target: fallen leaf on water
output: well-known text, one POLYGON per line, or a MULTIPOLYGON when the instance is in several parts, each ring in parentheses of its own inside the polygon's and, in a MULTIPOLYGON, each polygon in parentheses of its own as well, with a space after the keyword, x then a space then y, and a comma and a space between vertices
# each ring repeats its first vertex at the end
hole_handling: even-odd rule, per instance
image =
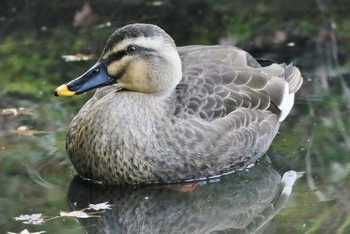
POLYGON ((86 218, 97 217, 101 217, 95 213, 87 213, 83 211, 85 210, 80 210, 82 211, 74 211, 68 212, 60 211, 60 216, 66 217, 81 218, 86 218))
POLYGON ((101 217, 97 214, 100 214, 106 210, 108 209, 112 209, 112 205, 107 203, 109 202, 107 201, 108 202, 104 202, 96 204, 88 204, 90 205, 86 208, 79 210, 72 211, 70 212, 60 211, 60 216, 78 218, 84 218, 97 217, 101 217), (94 210, 97 212, 90 212, 85 210, 94 210))
POLYGON ((27 126, 21 126, 16 130, 11 130, 9 131, 11 135, 34 135, 43 134, 47 134, 52 133, 48 131, 34 130, 29 129, 27 126))
POLYGON ((17 221, 21 221, 25 224, 30 224, 39 225, 44 223, 44 217, 43 219, 42 214, 30 214, 32 215, 24 214, 26 215, 22 215, 13 218, 17 221))
POLYGON ((79 53, 75 55, 64 55, 60 56, 66 61, 64 62, 82 61, 85 61, 93 59, 95 57, 92 55, 87 55, 79 53))
MULTIPOLYGON (((105 210, 110 209, 112 205, 107 203, 109 201, 101 203, 95 204, 89 204, 89 207, 85 208, 81 210, 77 210, 69 212, 61 211, 59 212, 59 216, 48 217, 48 216, 43 217, 42 214, 32 214, 30 215, 26 214, 15 217, 13 218, 17 221, 22 221, 22 223, 26 224, 30 224, 39 225, 44 223, 45 222, 56 219, 60 217, 79 218, 87 218, 100 217, 99 213, 100 214, 103 213, 105 210), (97 210, 92 212, 85 210, 92 210, 90 209, 97 210)), ((26 234, 25 230, 24 230, 20 233, 26 234)))
POLYGON ((12 116, 21 115, 32 115, 32 111, 34 110, 27 108, 22 107, 18 108, 13 108, 1 109, 0 114, 1 115, 14 115, 12 116))
POLYGON ((9 234, 39 234, 47 232, 46 231, 32 232, 30 232, 26 229, 22 230, 20 233, 6 232, 9 234))
POLYGON ((92 209, 97 211, 101 210, 112 209, 111 207, 113 206, 110 204, 108 204, 108 201, 106 202, 95 204, 89 204, 89 205, 88 209, 92 209))

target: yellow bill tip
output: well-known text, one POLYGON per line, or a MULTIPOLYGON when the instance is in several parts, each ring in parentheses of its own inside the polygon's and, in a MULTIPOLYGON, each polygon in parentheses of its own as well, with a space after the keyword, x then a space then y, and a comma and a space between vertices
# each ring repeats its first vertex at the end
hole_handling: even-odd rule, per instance
POLYGON ((70 91, 67 86, 67 85, 64 84, 62 85, 57 88, 56 88, 55 92, 55 96, 74 96, 75 94, 75 92, 70 91))

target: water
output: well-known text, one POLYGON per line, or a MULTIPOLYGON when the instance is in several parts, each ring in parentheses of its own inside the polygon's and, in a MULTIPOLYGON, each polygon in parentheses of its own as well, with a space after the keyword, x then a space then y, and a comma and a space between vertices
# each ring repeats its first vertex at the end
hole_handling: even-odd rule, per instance
MULTIPOLYGON (((107 2, 83 8, 80 15, 75 12, 83 6, 77 3, 60 4, 57 0, 50 3, 19 5, 8 3, 0 11, 1 30, 0 63, 1 76, 0 85, 0 115, 0 233, 13 232, 18 233, 27 228, 30 232, 63 233, 99 233, 109 229, 113 233, 152 233, 177 231, 181 233, 249 233, 255 231, 266 233, 350 233, 350 153, 349 85, 348 28, 349 16, 345 14, 349 3, 318 1, 313 2, 295 1, 290 3, 275 1, 265 3, 260 1, 234 2, 193 1, 186 3, 156 1, 149 3, 134 1, 117 5, 107 2), (106 39, 115 27, 137 21, 156 23, 166 29, 175 39, 178 45, 197 44, 235 43, 248 50, 256 57, 292 62, 301 69, 305 83, 297 95, 294 109, 283 124, 268 154, 254 167, 208 182, 195 185, 168 187, 105 187, 79 181, 65 153, 64 142, 66 128, 72 118, 91 94, 65 99, 53 97, 52 90, 58 85, 75 77, 92 65, 98 56, 106 39), (72 209, 81 209, 106 201, 114 206, 97 212, 98 217, 76 220, 71 217, 58 217, 61 211, 68 212, 72 209), (290 195, 282 195, 283 186, 280 182, 284 173, 290 170, 299 172, 290 195), (39 225, 26 224, 13 218, 24 214, 43 214, 45 222, 39 225), (65 62, 64 55, 71 60, 83 60, 76 62, 65 62)), ((92 209, 83 211, 91 215, 92 209)))

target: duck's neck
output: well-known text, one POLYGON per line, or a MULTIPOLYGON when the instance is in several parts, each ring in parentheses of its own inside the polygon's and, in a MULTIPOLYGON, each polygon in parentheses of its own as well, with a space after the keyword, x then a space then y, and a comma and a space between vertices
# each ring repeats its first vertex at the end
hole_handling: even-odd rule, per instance
POLYGON ((104 106, 110 110, 109 116, 116 118, 110 122, 114 123, 113 122, 117 125, 123 124, 124 128, 137 129, 144 129, 144 131, 148 131, 152 129, 149 128, 157 127, 153 125, 165 118, 171 114, 172 110, 168 109, 172 106, 168 104, 173 100, 171 93, 155 94, 148 94, 135 92, 125 91, 120 91, 109 94, 104 101, 104 106), (132 126, 133 128, 129 127, 132 126))
POLYGON ((159 85, 159 92, 157 96, 162 95, 165 97, 171 95, 176 86, 179 84, 182 78, 182 65, 180 57, 175 47, 167 47, 163 50, 159 51, 160 54, 163 61, 160 63, 161 65, 155 69, 150 70, 149 73, 151 76, 153 81, 159 85))

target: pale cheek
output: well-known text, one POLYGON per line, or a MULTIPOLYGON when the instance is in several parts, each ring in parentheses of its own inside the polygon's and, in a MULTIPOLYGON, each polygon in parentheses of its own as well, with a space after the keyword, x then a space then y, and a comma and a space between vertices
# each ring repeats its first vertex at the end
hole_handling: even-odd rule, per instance
POLYGON ((139 60, 141 61, 135 61, 132 65, 128 71, 128 73, 127 77, 129 82, 133 87, 135 89, 141 91, 148 91, 150 85, 147 63, 143 61, 139 60))
POLYGON ((108 75, 109 73, 112 77, 113 76, 118 73, 119 69, 120 71, 120 66, 115 62, 116 63, 111 63, 107 68, 108 75))
MULTIPOLYGON (((117 88, 121 88, 134 91, 141 92, 149 93, 158 92, 159 86, 159 81, 156 79, 157 75, 150 73, 149 70, 152 69, 146 61, 142 60, 134 60, 128 64, 127 69, 124 75, 118 79, 117 84, 116 83, 117 88)), ((119 70, 117 64, 112 64, 107 68, 109 73, 110 74, 117 74, 119 70)))
POLYGON ((145 78, 148 69, 147 64, 147 63, 141 60, 137 61, 135 61, 130 67, 130 74, 134 79, 135 82, 138 82, 145 78))

